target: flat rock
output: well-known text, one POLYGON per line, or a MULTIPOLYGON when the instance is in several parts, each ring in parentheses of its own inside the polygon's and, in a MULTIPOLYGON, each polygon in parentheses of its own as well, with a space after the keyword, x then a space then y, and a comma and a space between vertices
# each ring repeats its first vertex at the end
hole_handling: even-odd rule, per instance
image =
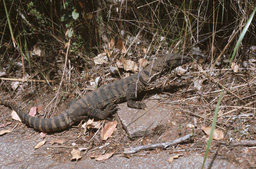
POLYGON ((171 121, 171 114, 174 113, 172 106, 169 104, 165 104, 152 99, 146 101, 147 108, 144 110, 135 109, 127 107, 127 103, 126 102, 119 105, 120 110, 117 112, 119 119, 130 138, 139 137, 147 135, 152 134, 156 128, 161 127, 163 127, 171 121))

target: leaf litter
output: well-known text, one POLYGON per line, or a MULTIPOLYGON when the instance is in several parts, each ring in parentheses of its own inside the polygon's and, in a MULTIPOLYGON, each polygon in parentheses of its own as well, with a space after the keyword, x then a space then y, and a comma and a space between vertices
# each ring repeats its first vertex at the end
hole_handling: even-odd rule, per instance
POLYGON ((111 137, 113 133, 116 129, 117 123, 117 121, 114 121, 106 123, 104 127, 102 128, 101 133, 101 138, 102 140, 106 140, 110 137, 111 137))
POLYGON ((34 149, 38 149, 43 146, 46 142, 45 138, 44 140, 40 141, 34 148, 34 149))

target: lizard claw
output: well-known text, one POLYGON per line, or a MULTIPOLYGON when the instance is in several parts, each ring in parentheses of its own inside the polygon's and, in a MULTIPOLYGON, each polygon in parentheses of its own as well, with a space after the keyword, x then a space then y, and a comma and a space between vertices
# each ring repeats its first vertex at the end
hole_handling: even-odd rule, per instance
POLYGON ((127 106, 131 108, 140 109, 145 109, 147 107, 145 103, 137 101, 129 100, 131 101, 127 101, 127 106))
POLYGON ((108 105, 107 105, 104 111, 107 112, 108 112, 109 115, 115 113, 118 109, 116 104, 110 104, 108 105))

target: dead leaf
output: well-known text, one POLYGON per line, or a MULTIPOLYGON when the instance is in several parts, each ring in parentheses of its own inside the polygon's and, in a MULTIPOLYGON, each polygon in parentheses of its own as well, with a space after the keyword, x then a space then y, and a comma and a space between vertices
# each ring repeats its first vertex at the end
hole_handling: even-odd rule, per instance
POLYGON ((149 62, 145 59, 144 58, 140 58, 138 61, 139 63, 139 67, 142 68, 143 68, 148 65, 149 62))
POLYGON ((82 2, 80 1, 78 1, 78 3, 81 9, 84 9, 85 8, 82 2))
POLYGON ((95 158, 95 160, 100 161, 108 159, 113 156, 114 152, 110 152, 112 153, 107 153, 103 155, 99 155, 99 156, 95 158))
MULTIPOLYGON (((256 59, 252 59, 254 58, 248 60, 250 64, 256 63, 256 59)), ((255 50, 255 52, 256 52, 256 51, 255 50)))
POLYGON ((122 53, 126 53, 126 49, 122 39, 118 39, 117 43, 116 44, 116 48, 118 48, 122 53))
POLYGON ((0 77, 7 75, 6 74, 6 72, 4 71, 0 71, 0 77))
POLYGON ((109 43, 109 49, 113 49, 113 48, 115 44, 115 42, 113 38, 112 37, 109 43))
POLYGON ((45 138, 46 134, 47 133, 41 132, 40 131, 40 136, 41 138, 45 138))
POLYGON ((95 86, 96 84, 97 88, 102 80, 100 76, 98 77, 96 77, 95 82, 95 86))
MULTIPOLYGON (((65 33, 65 37, 68 37, 69 29, 67 29, 65 33)), ((66 44, 68 43, 66 43, 64 48, 66 48, 66 44)))
MULTIPOLYGON (((69 45, 70 47, 70 43, 68 42, 67 43, 66 42, 64 46, 65 50, 69 45)), ((66 33, 67 33, 66 37, 70 36, 68 35, 70 31, 70 29, 68 29, 66 33)))
POLYGON ((90 119, 82 125, 82 129, 83 127, 85 129, 85 133, 88 129, 94 129, 92 128, 99 129, 101 126, 101 121, 96 121, 96 122, 92 119, 90 119))
POLYGON ((237 73, 239 69, 239 67, 234 61, 231 65, 231 67, 233 71, 233 72, 237 73))
POLYGON ((138 71, 138 67, 136 63, 134 61, 130 60, 122 59, 121 61, 123 65, 124 70, 127 71, 137 72, 138 71))
POLYGON ((116 66, 119 68, 123 68, 123 64, 121 60, 117 60, 116 62, 116 66))
POLYGON ((171 156, 168 160, 168 162, 171 162, 169 163, 173 162, 174 159, 178 159, 180 157, 184 155, 181 154, 177 154, 173 156, 171 156))
POLYGON ((100 76, 98 77, 96 77, 96 79, 92 81, 90 81, 90 85, 92 85, 89 87, 92 87, 94 91, 99 85, 99 84, 101 81, 102 80, 100 76))
POLYGON ((85 127, 92 125, 94 122, 94 120, 92 119, 90 119, 82 125, 83 128, 87 128, 85 127))
POLYGON ((53 139, 55 140, 51 140, 50 143, 51 144, 59 144, 60 145, 64 143, 66 141, 63 139, 53 139))
POLYGON ((73 160, 77 161, 82 158, 81 153, 78 149, 73 149, 71 152, 72 157, 71 160, 71 161, 75 161, 73 160))
POLYGON ((145 55, 147 53, 147 49, 144 47, 143 46, 142 50, 145 55))
POLYGON ((0 132, 0 136, 4 135, 11 132, 12 131, 7 129, 5 130, 1 130, 0 132))
POLYGON ((79 149, 79 151, 85 151, 89 149, 88 147, 82 147, 77 149, 79 149))
POLYGON ((37 149, 43 146, 46 142, 46 140, 44 140, 40 142, 33 148, 36 149, 37 149))
POLYGON ((251 52, 256 52, 256 46, 251 46, 249 50, 253 51, 251 52))
POLYGON ((41 104, 40 103, 37 107, 37 111, 40 115, 40 112, 44 111, 43 110, 43 105, 41 104))
POLYGON ((31 107, 29 114, 29 115, 34 117, 36 115, 37 111, 37 107, 31 107))
POLYGON ((106 140, 112 135, 115 130, 117 125, 117 121, 112 121, 114 122, 110 122, 106 123, 104 127, 102 128, 101 133, 101 138, 102 140, 106 140))
POLYGON ((90 158, 93 159, 97 158, 99 156, 96 152, 92 152, 91 154, 90 152, 90 158))
POLYGON ((194 128, 196 127, 192 124, 190 123, 186 125, 188 126, 186 127, 190 128, 194 128))
POLYGON ((196 79, 198 80, 194 80, 194 88, 198 90, 199 92, 201 90, 202 86, 204 80, 200 79, 196 79))
MULTIPOLYGON (((102 34, 101 37, 102 40, 104 44, 109 42, 109 40, 106 34, 102 34)), ((109 47, 109 46, 108 45, 108 47, 109 47)))
POLYGON ((187 70, 183 68, 180 66, 175 69, 177 74, 180 76, 185 74, 187 71, 187 70))
POLYGON ((93 14, 92 13, 88 13, 86 16, 86 19, 91 20, 93 18, 93 14))
POLYGON ((126 53, 127 51, 124 45, 123 48, 121 51, 121 53, 126 53))
POLYGON ((113 74, 117 74, 118 72, 118 68, 116 67, 110 66, 109 69, 110 67, 110 72, 113 74))
POLYGON ((94 58, 94 62, 96 65, 100 65, 106 63, 104 64, 108 63, 108 58, 106 53, 104 53, 106 52, 102 53, 98 55, 95 57, 94 58))
POLYGON ((11 116, 13 119, 21 122, 21 120, 17 113, 13 110, 11 113, 11 116))
POLYGON ((34 44, 33 51, 32 50, 31 55, 43 56, 42 55, 42 50, 41 50, 39 45, 37 43, 35 46, 34 44))
POLYGON ((19 87, 20 83, 21 82, 13 82, 11 83, 11 87, 14 91, 15 90, 19 87))
MULTIPOLYGON (((222 130, 214 129, 213 135, 213 139, 217 140, 221 140, 224 139, 224 134, 222 130)), ((201 129, 209 136, 210 135, 211 127, 206 127, 202 126, 201 129)))

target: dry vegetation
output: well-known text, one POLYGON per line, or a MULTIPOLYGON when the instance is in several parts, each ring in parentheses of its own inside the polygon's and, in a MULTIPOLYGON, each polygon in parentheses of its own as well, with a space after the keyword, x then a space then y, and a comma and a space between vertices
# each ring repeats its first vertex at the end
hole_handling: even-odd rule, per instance
MULTIPOLYGON (((74 1, 18 1, 4 0, 6 8, 0 8, 0 79, 1 97, 19 102, 25 102, 32 101, 32 105, 45 105, 47 109, 39 110, 39 113, 48 112, 47 116, 51 116, 52 110, 63 110, 63 108, 56 108, 101 85, 126 76, 138 70, 140 58, 150 59, 152 55, 160 53, 178 53, 193 57, 197 55, 204 56, 204 61, 187 65, 188 69, 171 83, 183 83, 188 86, 175 94, 167 94, 168 98, 173 100, 173 104, 179 104, 181 110, 187 113, 187 123, 194 121, 195 133, 194 143, 189 150, 200 147, 200 152, 205 152, 206 142, 203 136, 201 126, 211 126, 220 93, 224 91, 217 116, 216 128, 224 132, 224 138, 213 142, 210 151, 230 160, 244 167, 256 167, 255 159, 256 153, 256 43, 255 14, 238 49, 233 58, 231 57, 243 29, 248 21, 256 6, 255 1, 249 0, 242 1, 224 0, 202 1, 125 1, 114 3, 115 1, 74 1), (250 145, 244 143, 251 140, 250 145)), ((121 140, 127 144, 131 142, 121 138, 112 141, 113 147, 121 140)), ((120 127, 117 135, 125 137, 120 127)), ((103 143, 96 140, 95 147, 103 143)))

